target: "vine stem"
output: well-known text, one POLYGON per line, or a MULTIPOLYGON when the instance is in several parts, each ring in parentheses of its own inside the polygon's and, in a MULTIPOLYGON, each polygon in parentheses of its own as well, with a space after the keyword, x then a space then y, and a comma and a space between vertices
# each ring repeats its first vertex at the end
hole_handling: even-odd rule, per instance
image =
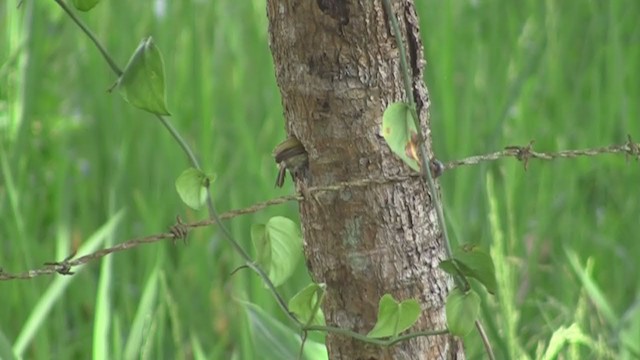
MULTIPOLYGON (((419 117, 416 107, 407 61, 406 53, 397 19, 393 11, 389 0, 382 0, 383 4, 391 25, 399 52, 400 56, 400 64, 406 97, 409 104, 409 108, 418 134, 418 139, 421 158, 421 167, 427 181, 429 189, 433 197, 433 202, 436 209, 438 222, 443 234, 447 258, 452 260, 453 254, 444 216, 442 203, 440 199, 428 159, 425 142, 419 117)), ((485 346, 485 349, 490 359, 494 359, 492 348, 480 321, 476 319, 475 324, 485 346)), ((454 280, 460 289, 468 288, 465 279, 461 279, 457 276, 454 276, 454 280)))
POLYGON ((416 107, 413 90, 408 68, 406 51, 403 43, 401 34, 397 19, 393 11, 389 0, 382 0, 383 4, 391 25, 399 52, 400 58, 400 64, 404 88, 409 107, 416 129, 418 129, 418 139, 420 154, 420 164, 430 191, 433 197, 433 202, 437 215, 438 223, 442 231, 445 244, 446 255, 448 259, 452 258, 453 254, 442 208, 442 203, 434 179, 429 162, 429 158, 426 149, 425 142, 419 117, 416 107))
MULTIPOLYGON (((227 241, 241 257, 247 266, 259 276, 273 294, 279 306, 291 321, 292 321, 299 327, 303 326, 290 311, 285 301, 280 295, 266 273, 256 264, 250 256, 234 238, 223 223, 216 211, 213 202, 210 190, 207 186, 207 205, 210 218, 214 220, 227 241)), ((96 37, 91 31, 71 10, 62 0, 54 0, 83 32, 87 35, 99 51, 112 70, 118 77, 122 76, 123 72, 106 49, 102 45, 96 37)), ((193 167, 201 171, 202 170, 198 160, 188 144, 169 120, 162 116, 155 114, 162 124, 169 132, 185 153, 193 167)))
POLYGON ((112 70, 117 76, 121 76, 123 72, 122 71, 108 52, 101 44, 88 27, 87 27, 80 21, 66 4, 61 0, 54 0, 76 24, 90 39, 100 52, 112 70))
POLYGON ((427 337, 432 336, 444 335, 449 333, 448 329, 443 329, 437 330, 416 332, 407 334, 389 339, 380 339, 370 338, 365 335, 341 328, 330 326, 311 325, 309 326, 304 326, 303 331, 320 331, 350 337, 364 342, 381 346, 388 347, 403 341, 406 341, 413 338, 425 336, 427 337))
POLYGON ((484 329, 481 322, 478 320, 476 320, 475 323, 477 329, 480 335, 487 354, 489 359, 491 360, 495 360, 495 356, 492 348, 488 338, 484 329))

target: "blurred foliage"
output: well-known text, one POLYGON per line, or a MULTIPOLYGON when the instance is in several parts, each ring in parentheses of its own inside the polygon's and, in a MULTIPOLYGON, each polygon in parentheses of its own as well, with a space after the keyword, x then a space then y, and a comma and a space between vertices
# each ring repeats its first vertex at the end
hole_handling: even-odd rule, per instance
MULTIPOLYGON (((52 1, 4 1, 0 9, 0 267, 13 273, 65 258, 120 209, 127 212, 109 241, 116 242, 166 230, 180 213, 187 222, 207 216, 181 205, 173 182, 188 165, 184 155, 156 119, 106 91, 117 80, 91 43, 52 1)), ((638 164, 619 155, 577 160, 533 161, 526 173, 514 159, 445 173, 440 179, 450 232, 458 243, 478 243, 492 250, 499 278, 497 297, 483 296, 483 320, 499 359, 521 351, 534 359, 542 356, 552 336, 555 344, 573 334, 581 335, 559 350, 565 358, 624 357, 640 351, 631 339, 640 339, 640 278, 636 260, 640 256, 638 164), (500 220, 490 226, 489 214, 500 220), (502 233, 505 242, 493 242, 502 233)), ((437 158, 445 161, 535 141, 539 151, 600 146, 624 142, 627 133, 640 140, 640 28, 637 21, 640 5, 637 1, 470 0, 466 1, 418 0, 427 64, 427 84, 430 90, 432 135, 437 158)), ((123 67, 141 39, 151 35, 164 55, 171 120, 198 153, 205 172, 218 175, 212 189, 217 208, 223 212, 294 191, 289 181, 283 190, 272 188, 277 171, 270 154, 273 147, 285 138, 282 110, 268 44, 264 1, 102 1, 91 12, 79 14, 123 67)), ((253 274, 243 271, 230 275, 241 261, 212 229, 192 232, 187 246, 167 242, 112 256, 109 263, 93 263, 71 281, 34 333, 23 355, 31 359, 145 356, 151 358, 262 359, 270 352, 254 347, 251 324, 239 300, 254 303, 277 319, 283 319, 270 294, 253 274), (144 341, 137 343, 132 335, 137 328, 146 331, 144 341)), ((52 283, 52 277, 0 283, 0 332, 12 343, 25 332, 25 323, 52 283)), ((249 250, 251 225, 277 215, 297 218, 297 206, 291 203, 227 222, 234 235, 249 250)), ((309 278, 301 263, 294 277, 280 288, 286 300, 306 285, 309 278)), ((476 332, 465 338, 469 358, 484 357, 476 332)))

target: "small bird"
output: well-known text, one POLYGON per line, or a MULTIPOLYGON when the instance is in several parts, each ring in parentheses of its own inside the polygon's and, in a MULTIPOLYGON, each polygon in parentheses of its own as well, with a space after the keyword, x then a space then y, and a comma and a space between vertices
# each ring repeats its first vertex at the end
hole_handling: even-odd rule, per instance
POLYGON ((275 185, 277 187, 282 187, 284 183, 286 172, 288 169, 293 179, 297 178, 303 174, 307 167, 308 163, 308 155, 302 143, 294 136, 290 136, 288 139, 277 145, 273 152, 273 155, 277 164, 278 164, 279 170, 275 185))

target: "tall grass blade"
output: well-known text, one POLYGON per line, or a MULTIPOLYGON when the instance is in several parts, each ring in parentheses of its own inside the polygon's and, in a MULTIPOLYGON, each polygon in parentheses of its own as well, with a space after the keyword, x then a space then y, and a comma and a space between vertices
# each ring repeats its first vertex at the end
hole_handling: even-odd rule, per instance
MULTIPOLYGON (((78 278, 77 274, 83 270, 86 266, 78 266, 73 269, 77 276, 66 276, 56 277, 52 284, 43 293, 40 299, 29 316, 15 342, 13 350, 18 357, 22 357, 27 347, 38 331, 46 320, 51 309, 61 297, 64 291, 74 280, 78 278)), ((92 234, 78 251, 78 254, 84 254, 93 252, 100 246, 115 229, 124 214, 124 210, 119 210, 116 214, 109 219, 106 223, 92 234)))

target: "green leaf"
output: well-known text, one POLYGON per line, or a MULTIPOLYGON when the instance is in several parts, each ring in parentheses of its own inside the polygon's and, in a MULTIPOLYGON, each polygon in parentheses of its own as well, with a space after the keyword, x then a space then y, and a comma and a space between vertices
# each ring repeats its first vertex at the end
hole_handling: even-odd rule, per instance
POLYGON ((98 4, 100 0, 72 0, 73 4, 75 8, 79 10, 84 12, 88 11, 94 7, 98 4))
POLYGON ((467 245, 462 247, 454 253, 454 260, 464 275, 468 277, 473 277, 482 283, 490 294, 495 294, 497 285, 496 282, 494 264, 490 255, 482 250, 479 246, 467 245))
POLYGON ((126 101, 139 108, 158 115, 170 115, 167 109, 166 102, 166 96, 164 66, 162 56, 159 50, 155 45, 150 36, 142 41, 130 59, 123 73, 117 81, 117 85, 120 93, 126 101))
POLYGON ((473 290, 463 293, 457 288, 455 288, 449 294, 446 301, 446 313, 448 329, 453 335, 461 337, 465 336, 472 330, 479 313, 480 305, 480 298, 473 290))
POLYGON ((154 314, 158 312, 158 304, 164 300, 158 296, 160 266, 159 262, 156 262, 146 282, 146 284, 139 300, 134 319, 125 345, 123 357, 126 359, 133 359, 139 354, 147 342, 147 337, 158 325, 153 326, 151 322, 158 319, 155 316, 150 318, 149 314, 154 314))
POLYGON ((251 228, 251 238, 255 248, 257 256, 256 262, 266 271, 268 272, 271 262, 271 254, 272 254, 266 232, 266 224, 253 224, 251 228))
POLYGON ((456 259, 446 259, 448 260, 441 261, 438 266, 440 268, 447 273, 453 276, 463 276, 462 272, 459 268, 455 260, 456 259))
POLYGON ((272 218, 265 224, 252 226, 251 233, 252 241, 257 253, 257 262, 267 273, 275 286, 279 286, 291 276, 302 253, 302 239, 300 233, 299 227, 296 223, 289 219, 284 217, 277 216, 272 218))
POLYGON ((295 314, 296 316, 302 323, 312 325, 325 325, 323 310, 319 306, 326 286, 322 284, 311 283, 291 298, 288 304, 289 310, 295 314))
POLYGON ((592 275, 588 270, 583 268, 576 252, 569 248, 565 248, 565 253, 569 262, 569 264, 574 271, 581 282, 585 290, 591 301, 599 311, 599 312, 611 327, 618 327, 620 319, 616 313, 611 302, 607 297, 605 292, 601 288, 594 279, 592 275))
MULTIPOLYGON (((291 329, 286 326, 279 321, 272 315, 254 304, 241 301, 246 311, 250 327, 253 343, 253 347, 258 353, 261 359, 298 359, 301 344, 301 340, 298 332, 291 329)), ((303 354, 303 359, 308 360, 324 360, 328 359, 327 349, 324 344, 308 339, 307 339, 304 345, 303 354)))
POLYGON ((420 304, 415 300, 410 298, 399 303, 389 294, 386 294, 380 299, 378 312, 377 321, 373 329, 366 336, 372 338, 394 337, 411 327, 418 319, 420 315, 420 304))
POLYGON ((209 176, 197 169, 193 168, 189 168, 182 173, 176 180, 175 184, 177 192, 184 203, 193 209, 196 210, 200 209, 206 201, 207 195, 207 189, 213 180, 213 176, 209 176))
POLYGON ((409 105, 403 102, 397 102, 389 105, 383 115, 381 134, 386 141, 392 151, 397 155, 408 165, 414 170, 419 171, 420 167, 418 152, 417 135, 416 127, 411 115, 409 105))
MULTIPOLYGON (((18 359, 22 359, 27 348, 33 346, 32 341, 38 333, 45 325, 49 318, 51 310, 54 306, 64 302, 64 295, 67 294, 66 288, 74 281, 82 277, 76 276, 65 276, 63 277, 56 277, 42 294, 38 297, 38 301, 30 312, 29 317, 23 321, 20 332, 15 339, 13 343, 13 352, 18 359)), ((120 210, 83 242, 83 245, 78 249, 77 254, 89 254, 102 247, 107 238, 114 235, 120 222, 124 216, 124 210, 120 210)), ((76 275, 85 269, 85 266, 72 268, 76 275)))
POLYGON ((582 331, 577 323, 574 323, 568 327, 562 326, 554 331, 550 339, 544 354, 540 359, 543 360, 552 360, 562 358, 560 353, 568 344, 581 344, 587 346, 593 350, 595 350, 603 346, 582 331))

